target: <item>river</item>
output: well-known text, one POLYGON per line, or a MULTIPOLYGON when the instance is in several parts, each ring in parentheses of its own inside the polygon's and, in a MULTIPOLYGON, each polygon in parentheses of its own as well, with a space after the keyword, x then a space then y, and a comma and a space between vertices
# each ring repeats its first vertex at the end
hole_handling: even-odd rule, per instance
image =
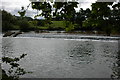
MULTIPOLYGON (((118 64, 118 39, 119 38, 115 37, 93 36, 72 34, 63 34, 65 33, 60 34, 46 33, 42 34, 30 33, 24 33, 26 34, 22 34, 15 38, 10 37, 2 38, 2 54, 11 57, 17 57, 24 53, 28 55, 18 63, 28 71, 32 71, 34 73, 24 75, 24 76, 21 77, 28 78, 111 78, 111 76, 119 76, 114 74, 114 73, 118 73, 119 74, 120 72, 118 68, 119 67, 118 64)), ((3 64, 2 67, 7 70, 7 68, 8 68, 6 64, 3 64)))

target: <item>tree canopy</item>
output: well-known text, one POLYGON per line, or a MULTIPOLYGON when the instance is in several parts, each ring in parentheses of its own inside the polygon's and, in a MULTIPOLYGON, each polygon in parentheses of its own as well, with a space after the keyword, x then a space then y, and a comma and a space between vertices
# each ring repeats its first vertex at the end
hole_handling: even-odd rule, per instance
MULTIPOLYGON (((24 30, 24 27, 27 31, 27 29, 31 30, 31 29, 35 30, 36 29, 53 29, 54 26, 51 26, 53 24, 57 21, 63 21, 65 25, 65 27, 59 28, 67 31, 72 31, 76 30, 87 31, 92 31, 96 30, 96 31, 105 33, 108 35, 110 35, 112 33, 119 33, 120 27, 120 3, 108 2, 100 2, 92 3, 91 7, 92 7, 91 11, 88 7, 86 10, 83 10, 81 7, 78 12, 74 9, 77 8, 79 3, 76 1, 72 2, 68 1, 64 2, 57 2, 47 1, 45 2, 31 2, 27 7, 27 9, 26 10, 23 6, 20 12, 19 10, 18 13, 20 14, 21 20, 24 20, 24 22, 27 27, 25 27, 22 24, 20 28, 23 30, 24 30), (28 19, 25 15, 26 12, 30 5, 31 3, 32 9, 34 9, 38 11, 37 15, 35 15, 35 19, 28 19), (38 20, 37 17, 38 17, 41 16, 45 18, 44 20, 38 20), (26 28, 30 26, 30 25, 35 27, 33 28, 26 28), (54 20, 55 22, 53 22, 54 20)), ((2 13, 3 13, 2 18, 3 16, 3 30, 10 30, 14 28, 13 25, 15 25, 17 20, 19 24, 20 22, 20 17, 19 19, 7 12, 3 10, 2 13)), ((56 29, 58 29, 57 27, 56 29)), ((58 22, 57 23, 58 25, 58 22)))

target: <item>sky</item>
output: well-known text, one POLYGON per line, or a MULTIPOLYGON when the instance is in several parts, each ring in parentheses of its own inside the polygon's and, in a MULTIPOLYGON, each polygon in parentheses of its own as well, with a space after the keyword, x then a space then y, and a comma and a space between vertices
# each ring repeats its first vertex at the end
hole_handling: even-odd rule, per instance
MULTIPOLYGON (((1 1, 0 5, 0 9, 3 9, 13 14, 14 15, 19 16, 18 11, 20 11, 22 6, 25 7, 25 10, 28 5, 29 5, 30 1, 28 0, 1 0, 0 3, 1 1)), ((87 8, 91 8, 91 4, 95 2, 97 0, 82 0, 78 1, 82 4, 77 5, 80 6, 76 9, 77 11, 81 8, 86 9, 87 8)), ((32 9, 30 6, 27 11, 25 16, 31 17, 34 18, 34 17, 37 13, 37 11, 32 9)), ((41 16, 40 18, 42 18, 41 16)))

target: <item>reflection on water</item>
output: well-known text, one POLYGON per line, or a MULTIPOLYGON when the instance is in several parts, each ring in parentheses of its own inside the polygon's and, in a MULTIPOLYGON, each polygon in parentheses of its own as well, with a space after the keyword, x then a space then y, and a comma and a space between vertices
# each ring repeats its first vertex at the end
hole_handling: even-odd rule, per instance
MULTIPOLYGON (((21 66, 25 68, 29 71, 30 71, 34 72, 32 74, 28 74, 24 76, 23 77, 47 78, 109 78, 116 72, 113 68, 114 66, 115 68, 114 63, 118 63, 119 57, 117 61, 116 59, 117 55, 118 47, 118 42, 116 41, 109 42, 109 41, 104 42, 102 41, 95 41, 87 40, 89 41, 83 40, 73 40, 55 39, 45 38, 47 39, 39 38, 3 38, 3 47, 2 49, 3 55, 12 56, 10 57, 18 56, 24 53, 25 53, 29 54, 20 62, 21 66)), ((118 66, 114 69, 118 70, 118 66)), ((8 68, 4 65, 3 64, 4 68, 8 68)), ((117 72, 118 74, 120 73, 118 72, 117 72)))

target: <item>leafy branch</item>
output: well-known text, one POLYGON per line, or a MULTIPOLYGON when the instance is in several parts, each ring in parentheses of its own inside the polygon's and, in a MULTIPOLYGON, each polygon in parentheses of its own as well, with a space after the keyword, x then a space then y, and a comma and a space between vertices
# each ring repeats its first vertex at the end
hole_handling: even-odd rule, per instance
POLYGON ((33 73, 32 72, 28 72, 24 70, 26 69, 20 67, 20 65, 18 63, 20 60, 24 58, 27 54, 22 54, 21 56, 17 58, 18 57, 13 58, 7 57, 2 57, 2 62, 10 65, 10 67, 8 71, 2 70, 3 74, 2 73, 3 78, 1 79, 6 80, 6 79, 13 80, 18 80, 19 78, 19 76, 29 73, 33 73))

